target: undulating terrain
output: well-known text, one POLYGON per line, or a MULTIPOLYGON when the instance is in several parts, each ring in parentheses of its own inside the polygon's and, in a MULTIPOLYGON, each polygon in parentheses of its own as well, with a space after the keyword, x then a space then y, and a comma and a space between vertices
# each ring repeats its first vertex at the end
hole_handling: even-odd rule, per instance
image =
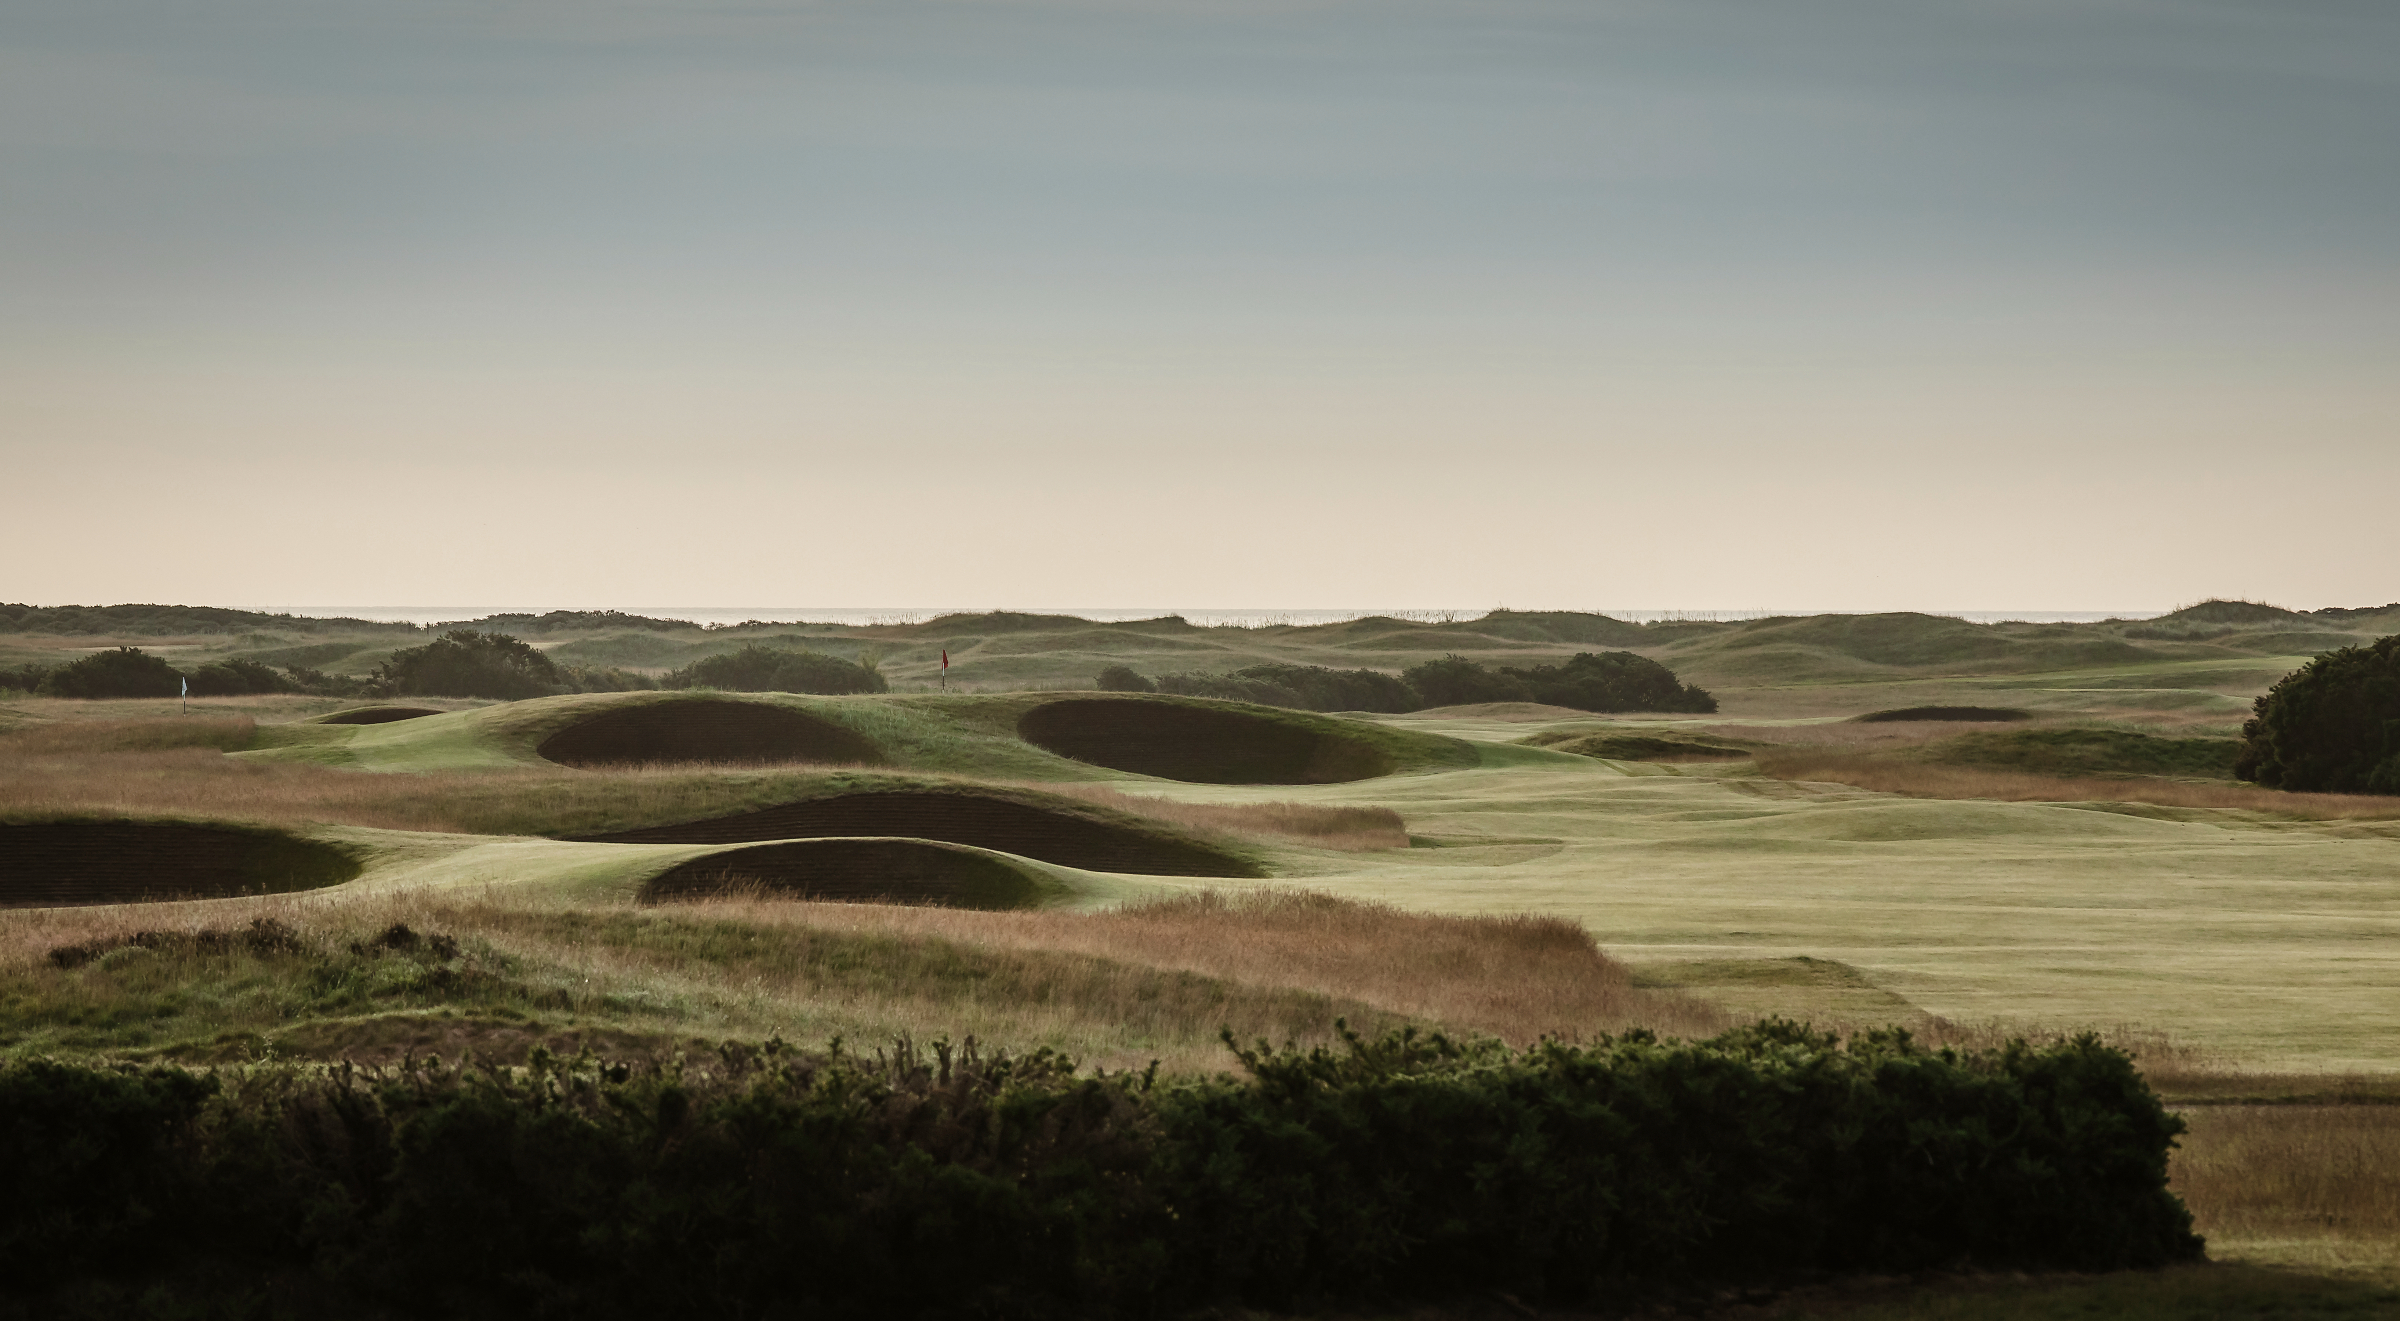
MULTIPOLYGON (((2128 1049, 2192 1124, 2175 1176, 2220 1257, 2317 1270, 2255 1286, 2278 1299, 2392 1277, 2400 1244, 2400 798, 2277 793, 2232 779, 2236 735, 2253 697, 2314 654, 2400 631, 2400 607, 2306 614, 2220 601, 2144 622, 1980 625, 1916 614, 1648 624, 1553 612, 1244 629, 996 614, 871 627, 760 625, 718 630, 604 615, 480 621, 567 663, 655 675, 759 641, 878 662, 893 692, 845 697, 696 690, 574 693, 516 701, 267 695, 179 700, 0 696, 0 1052, 193 1061, 592 1049, 648 1059, 721 1039, 949 1037, 1065 1051, 1097 1068, 1223 1069, 1219 1036, 1326 1041, 1334 1018, 1530 1040, 1647 1028, 1687 1037, 1767 1014, 1972 1044, 2093 1029, 2128 1049), (1715 714, 1606 715, 1519 702, 1347 715, 1091 688, 1098 669, 1214 674, 1264 662, 1392 672, 1450 654, 1519 666, 1631 650, 1716 694, 1715 714)), ((48 665, 125 644, 192 666, 236 657, 362 679, 423 630, 161 607, 76 613, 5 608, 0 665, 48 665)), ((1876 1296, 1839 1304, 1911 1315, 1916 1301, 1876 1296)))

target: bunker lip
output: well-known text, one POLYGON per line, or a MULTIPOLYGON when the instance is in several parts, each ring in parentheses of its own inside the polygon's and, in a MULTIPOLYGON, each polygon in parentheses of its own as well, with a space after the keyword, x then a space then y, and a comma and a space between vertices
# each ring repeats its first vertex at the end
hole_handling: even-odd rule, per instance
POLYGON ((1031 804, 995 794, 936 790, 886 790, 856 792, 799 800, 745 813, 659 826, 575 837, 577 842, 705 844, 872 836, 913 838, 1003 852, 1087 870, 1125 874, 1242 878, 1256 878, 1265 874, 1249 862, 1200 843, 1059 809, 1031 804))
POLYGON ((680 864, 649 880, 639 892, 638 901, 651 904, 746 893, 804 901, 911 905, 989 910, 1039 907, 1049 887, 1025 869, 994 853, 959 845, 916 839, 876 838, 831 838, 770 843, 723 851, 680 864))
POLYGON ((762 702, 707 698, 656 702, 608 709, 579 720, 543 739, 535 751, 544 759, 573 767, 669 763, 761 763, 798 762, 876 764, 884 759, 865 738, 841 725, 783 706, 762 702))
POLYGON ((362 870, 357 860, 340 848, 272 830, 175 822, 90 821, 74 822, 0 823, 0 908, 69 907, 233 897, 314 889, 346 882, 362 870))
POLYGON ((314 723, 333 725, 368 725, 388 723, 442 714, 438 709, 409 707, 388 706, 357 708, 332 713, 317 718, 314 723))
POLYGON ((1044 703, 1025 712, 1016 725, 1019 737, 1056 755, 1111 769, 1188 782, 1238 784, 1305 784, 1355 781, 1391 773, 1396 768, 1390 755, 1366 740, 1344 735, 1336 722, 1323 717, 1281 717, 1225 705, 1135 699, 1073 698, 1044 703))
POLYGON ((1968 706, 1923 706, 1871 712, 1852 718, 1854 723, 1871 723, 1917 721, 1938 722, 1979 722, 1988 723, 2025 721, 2033 718, 2032 713, 2023 709, 1968 706))

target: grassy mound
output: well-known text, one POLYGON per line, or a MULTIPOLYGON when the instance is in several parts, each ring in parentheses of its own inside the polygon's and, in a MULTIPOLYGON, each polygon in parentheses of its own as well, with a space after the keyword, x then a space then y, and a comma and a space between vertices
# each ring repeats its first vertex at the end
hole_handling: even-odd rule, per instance
POLYGON ((2090 729, 2056 729, 1965 734, 1937 745, 1931 752, 1932 759, 1948 764, 1999 767, 2053 775, 2125 775, 2199 777, 2231 780, 2241 744, 2237 740, 2218 738, 2168 738, 2128 732, 2090 729))
POLYGON ((94 821, 0 824, 0 907, 64 907, 291 892, 339 884, 360 874, 360 864, 342 849, 272 830, 168 822, 94 821))
POLYGON ((1751 756, 1747 749, 1696 740, 1610 732, 1588 733, 1550 731, 1519 740, 1521 744, 1548 748, 1554 751, 1612 760, 1659 761, 1686 760, 1728 760, 1751 756))
POLYGON ((1348 782, 1388 774, 1398 768, 1394 757, 1370 738, 1351 732, 1344 722, 1292 712, 1194 700, 1129 697, 1060 700, 1036 706, 1020 717, 1016 731, 1029 743, 1060 756, 1118 770, 1189 782, 1237 784, 1303 784, 1348 782))
POLYGON ((994 853, 958 845, 917 839, 841 838, 776 843, 719 852, 674 867, 649 880, 640 893, 641 902, 654 903, 758 891, 818 901, 896 904, 989 910, 1035 907, 1059 887, 1055 882, 994 853))
POLYGON ((332 713, 318 718, 315 723, 330 725, 366 725, 381 724, 442 714, 439 710, 431 708, 385 706, 358 708, 332 713))
POLYGON ((1878 711, 1855 717, 1855 722, 1866 723, 1917 721, 1962 722, 2015 722, 2033 718, 2029 711, 2016 708, 1996 708, 1972 706, 1923 706, 1878 711))
POLYGON ((580 720, 543 739, 536 749, 541 758, 566 765, 585 766, 691 762, 773 762, 796 761, 872 764, 883 760, 871 743, 853 731, 786 706, 728 700, 701 699, 618 707, 580 720))
POLYGON ((1010 853, 1087 870, 1134 874, 1254 878, 1265 874, 1253 863, 1193 840, 1130 821, 1111 821, 1070 804, 1038 805, 996 792, 906 790, 854 793, 797 801, 734 815, 579 837, 588 842, 704 844, 863 836, 886 836, 938 841, 1010 853))

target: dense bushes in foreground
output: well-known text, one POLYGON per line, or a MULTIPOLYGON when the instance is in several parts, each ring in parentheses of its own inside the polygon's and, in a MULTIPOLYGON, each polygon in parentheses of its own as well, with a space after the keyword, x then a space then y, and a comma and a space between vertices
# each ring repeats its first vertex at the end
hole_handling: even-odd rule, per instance
POLYGON ((901 1049, 874 1059, 728 1046, 709 1064, 646 1070, 537 1055, 530 1068, 121 1070, 38 1061, 0 1067, 0 1158, 13 1194, 0 1202, 0 1295, 28 1314, 97 1313, 153 1289, 238 1314, 290 1308, 424 1316, 1140 1316, 1208 1305, 1387 1301, 1497 1288, 1566 1303, 1618 1301, 1659 1288, 1937 1265, 2088 1269, 2155 1265, 2198 1256, 2186 1211, 2164 1188, 2167 1149, 2180 1128, 2122 1055, 2090 1040, 1972 1055, 1925 1051, 1898 1033, 1839 1043, 1772 1021, 1699 1044, 1627 1037, 1517 1051, 1403 1034, 1329 1050, 1241 1050, 1249 1081, 1077 1076, 1060 1058, 901 1049))

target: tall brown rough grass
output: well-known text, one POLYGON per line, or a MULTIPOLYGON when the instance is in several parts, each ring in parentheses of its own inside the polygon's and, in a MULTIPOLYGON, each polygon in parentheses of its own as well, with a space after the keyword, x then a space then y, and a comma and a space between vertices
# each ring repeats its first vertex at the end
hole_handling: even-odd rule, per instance
POLYGON ((750 921, 945 939, 984 947, 1070 951, 1254 984, 1291 987, 1364 1002, 1399 1015, 1529 1043, 1545 1035, 1581 1037, 1638 1026, 1678 1035, 1707 1034, 1725 1026, 1725 1015, 1696 999, 1633 987, 1627 968, 1602 954, 1585 928, 1563 919, 1529 916, 1452 917, 1415 913, 1303 891, 1201 892, 1088 916, 1054 912, 1004 913, 865 905, 796 905, 740 900, 711 901, 709 909, 750 921))
POLYGON ((2199 1106, 2182 1111, 2190 1129, 2171 1163, 2171 1186, 2193 1210, 2199 1228, 2219 1251, 2245 1250, 2293 1260, 2340 1264, 2361 1258, 2389 1260, 2400 1248, 2400 1106, 2388 1105, 2199 1106))
MULTIPOLYGON (((1366 1029, 1413 1021, 1525 1043, 1547 1034, 1579 1039, 1639 1026, 1674 1035, 1706 1035, 1726 1025, 1715 1009, 1673 993, 1638 989, 1578 926, 1548 918, 1423 916, 1299 891, 1201 893, 1094 915, 988 912, 731 898, 642 910, 602 910, 420 895, 292 895, 213 903, 0 912, 0 1002, 16 1005, 10 1040, 39 1030, 84 1049, 112 1040, 149 1047, 276 1033, 287 1051, 373 1054, 426 1029, 422 1014, 381 1022, 391 1005, 314 1009, 300 969, 227 969, 193 958, 60 970, 47 956, 60 946, 117 947, 139 932, 240 928, 257 916, 274 917, 327 951, 397 923, 454 937, 476 965, 506 973, 484 1002, 533 1009, 553 1030, 741 1037, 971 1033, 1017 1046, 1052 1045, 1111 1069, 1158 1059, 1174 1070, 1225 1068, 1218 1032, 1323 1043, 1339 1015, 1366 1029)), ((492 1032, 526 1037, 522 1018, 459 1037, 465 1023, 442 1024, 455 1041, 488 1050, 492 1032)))

